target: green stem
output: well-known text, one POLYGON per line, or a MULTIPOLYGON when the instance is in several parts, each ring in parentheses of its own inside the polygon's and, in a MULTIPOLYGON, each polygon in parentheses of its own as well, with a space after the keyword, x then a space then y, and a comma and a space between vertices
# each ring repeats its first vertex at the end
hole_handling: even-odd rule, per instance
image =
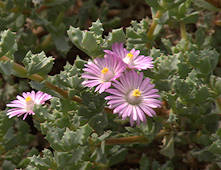
POLYGON ((108 139, 106 141, 106 145, 111 145, 122 144, 137 143, 137 142, 140 143, 144 143, 146 140, 144 136, 131 136, 129 137, 116 138, 108 139))
POLYGON ((186 28, 185 24, 181 22, 180 25, 181 38, 185 40, 187 40, 187 35, 186 28))
MULTIPOLYGON (((162 13, 159 9, 156 13, 156 14, 153 18, 151 25, 147 33, 147 37, 151 42, 153 38, 153 34, 155 29, 157 25, 156 19, 159 19, 162 15, 162 13)), ((148 49, 149 49, 151 45, 152 44, 148 42, 146 45, 148 49)))
POLYGON ((62 10, 57 17, 55 23, 56 26, 60 26, 59 25, 62 21, 64 16, 64 12, 62 10))
MULTIPOLYGON (((107 139, 106 142, 105 140, 106 145, 110 145, 123 144, 138 143, 143 143, 148 142, 148 139, 146 137, 142 136, 130 136, 130 137, 114 138, 107 139)), ((164 130, 162 130, 156 135, 156 139, 158 139, 168 134, 169 133, 164 130)))

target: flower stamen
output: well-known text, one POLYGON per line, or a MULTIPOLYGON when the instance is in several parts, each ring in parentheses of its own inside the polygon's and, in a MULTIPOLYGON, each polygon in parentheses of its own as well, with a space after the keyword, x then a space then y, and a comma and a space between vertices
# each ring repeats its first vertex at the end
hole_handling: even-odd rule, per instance
POLYGON ((123 60, 126 64, 133 65, 133 61, 134 57, 133 59, 134 55, 130 52, 126 55, 127 56, 123 58, 123 60))
POLYGON ((135 89, 134 91, 133 89, 132 96, 139 97, 141 96, 141 91, 140 93, 139 89, 135 89))
POLYGON ((27 96, 25 100, 27 103, 32 101, 32 99, 29 95, 28 98, 27 96))
POLYGON ((142 100, 141 91, 138 89, 133 89, 135 90, 131 90, 128 94, 126 98, 126 99, 128 102, 129 103, 133 105, 135 105, 139 104, 142 100))
POLYGON ((106 74, 109 70, 107 67, 104 67, 101 71, 102 74, 106 74))
POLYGON ((131 59, 132 59, 134 55, 132 53, 128 53, 126 57, 130 58, 131 59))

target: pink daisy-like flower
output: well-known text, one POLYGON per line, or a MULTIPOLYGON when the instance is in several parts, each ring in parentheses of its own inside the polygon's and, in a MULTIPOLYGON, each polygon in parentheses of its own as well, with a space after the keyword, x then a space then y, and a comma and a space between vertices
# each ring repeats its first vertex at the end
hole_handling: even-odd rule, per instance
POLYGON ((35 91, 30 91, 32 92, 23 92, 22 96, 17 95, 17 100, 14 100, 10 103, 6 105, 8 107, 12 107, 12 109, 9 109, 7 112, 7 116, 8 114, 9 118, 16 116, 18 117, 22 115, 24 115, 23 120, 28 116, 26 115, 34 115, 33 109, 35 104, 44 104, 45 102, 46 101, 52 98, 52 96, 47 94, 40 91, 39 90, 36 94, 35 91))
POLYGON ((144 70, 149 68, 153 68, 153 64, 152 57, 141 55, 139 55, 141 51, 133 49, 131 51, 127 51, 124 47, 123 49, 123 43, 114 43, 112 46, 112 51, 110 50, 104 50, 105 53, 114 55, 122 59, 125 64, 126 62, 127 67, 131 69, 144 70))
POLYGON ((132 71, 125 72, 119 79, 119 81, 117 80, 112 83, 112 84, 114 88, 111 88, 105 91, 111 94, 111 95, 104 98, 107 100, 109 100, 107 104, 109 105, 109 108, 113 109, 113 113, 119 113, 123 120, 127 118, 128 117, 130 117, 130 122, 132 126, 135 120, 139 126, 141 121, 142 122, 146 122, 146 115, 150 116, 151 117, 155 115, 156 114, 153 108, 156 108, 161 106, 161 101, 157 99, 157 98, 161 97, 157 94, 158 90, 154 89, 154 85, 150 83, 150 79, 148 78, 143 79, 143 73, 137 74, 137 72, 136 72, 132 70, 132 71))
POLYGON ((111 86, 111 82, 119 77, 121 74, 125 69, 125 65, 119 58, 112 55, 105 55, 104 58, 97 58, 92 61, 88 61, 87 65, 86 63, 86 68, 82 69, 86 72, 81 76, 86 80, 82 82, 83 85, 89 87, 93 87, 97 86, 94 92, 99 91, 99 93, 102 93, 103 92, 111 86))

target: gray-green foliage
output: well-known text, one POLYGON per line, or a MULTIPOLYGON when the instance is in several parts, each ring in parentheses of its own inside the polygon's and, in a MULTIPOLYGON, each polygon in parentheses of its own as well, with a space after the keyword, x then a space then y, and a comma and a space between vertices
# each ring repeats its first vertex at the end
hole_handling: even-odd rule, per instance
MULTIPOLYGON (((147 123, 136 127, 129 127, 128 120, 122 120, 116 115, 111 113, 106 109, 105 94, 94 93, 93 89, 89 89, 82 86, 82 76, 84 65, 87 61, 77 56, 73 65, 67 62, 60 74, 48 75, 53 66, 54 59, 37 49, 33 50, 34 42, 29 48, 35 52, 27 51, 28 46, 19 44, 16 39, 22 38, 26 34, 20 24, 24 21, 24 15, 15 16, 12 14, 0 20, 7 22, 8 26, 18 33, 17 35, 9 30, 1 32, 0 51, 0 57, 4 56, 10 58, 10 61, 0 61, 0 70, 7 85, 7 91, 0 98, 4 100, 11 98, 17 92, 22 92, 28 84, 21 81, 15 85, 12 76, 16 76, 33 80, 29 82, 33 89, 44 91, 54 96, 47 105, 34 107, 33 125, 38 134, 30 133, 30 127, 26 122, 16 118, 9 119, 6 115, 7 108, 1 105, 2 109, 0 116, 0 165, 5 169, 23 168, 30 169, 62 169, 66 170, 77 169, 83 170, 88 169, 129 168, 131 164, 143 170, 150 169, 175 169, 179 167, 190 170, 194 165, 198 168, 221 168, 221 148, 220 109, 221 79, 218 65, 220 58, 219 40, 206 32, 207 24, 196 26, 196 31, 181 38, 177 37, 175 42, 168 39, 164 29, 165 25, 171 27, 175 24, 192 24, 196 22, 201 9, 193 5, 190 0, 186 1, 181 0, 171 1, 160 0, 154 1, 145 0, 151 7, 153 17, 159 9, 162 13, 162 17, 156 19, 156 27, 151 38, 147 36, 147 32, 150 28, 150 20, 132 21, 130 26, 125 29, 121 28, 114 29, 105 36, 103 23, 99 19, 87 30, 82 30, 81 24, 86 16, 80 15, 73 20, 74 24, 68 19, 63 22, 64 12, 71 1, 65 0, 60 1, 54 0, 45 5, 58 13, 58 7, 65 4, 59 12, 57 17, 49 12, 44 15, 48 17, 30 15, 35 18, 36 25, 43 25, 51 34, 51 44, 64 55, 71 48, 69 40, 79 49, 92 58, 104 56, 103 49, 111 49, 111 45, 115 42, 124 42, 128 49, 139 49, 143 55, 150 55, 154 61, 154 69, 143 71, 145 76, 150 77, 161 95, 164 104, 156 117, 148 118, 147 123), (48 86, 48 82, 65 91, 63 95, 48 86), (110 138, 129 139, 137 138, 141 140, 125 142, 118 140, 114 141, 110 138), (15 63, 18 59, 24 65, 23 69, 15 69, 15 63), (45 140, 42 144, 43 148, 38 150, 39 136, 45 140), (33 74, 37 74, 42 78, 32 78, 33 74), (16 23, 9 22, 16 17, 16 23), (68 30, 66 25, 72 25, 68 30), (147 44, 153 45, 150 49, 147 44)), ((91 1, 87 1, 84 8, 92 7, 96 5, 91 1)), ((11 9, 13 5, 9 0, 5 4, 7 9, 11 9)), ((6 85, 0 84, 2 93, 6 85)), ((28 10, 28 1, 23 1, 28 10)), ((206 3, 201 3, 197 6, 204 7, 206 3)), ((209 6, 210 10, 218 10, 209 6)), ((203 20, 208 21, 207 15, 203 20)), ((22 5, 16 1, 18 7, 22 5)))
POLYGON ((1 146, 0 151, 1 155, 0 159, 2 163, 2 166, 6 168, 5 169, 14 167, 25 167, 28 165, 28 161, 25 161, 26 157, 31 156, 38 153, 37 149, 34 146, 34 144, 35 136, 30 134, 29 135, 30 129, 29 125, 25 122, 21 120, 18 120, 8 119, 5 112, 1 112, 0 116, 0 128, 1 126, 0 135, 0 142, 1 146))
POLYGON ((114 30, 105 37, 105 41, 102 37, 104 31, 101 23, 100 20, 97 20, 97 21, 93 23, 91 27, 88 29, 91 31, 84 30, 86 31, 82 31, 78 28, 75 28, 71 26, 69 30, 68 31, 68 35, 73 44, 90 56, 95 57, 99 56, 104 54, 103 50, 111 47, 112 44, 116 42, 124 42, 125 40, 125 35, 122 28, 114 30))

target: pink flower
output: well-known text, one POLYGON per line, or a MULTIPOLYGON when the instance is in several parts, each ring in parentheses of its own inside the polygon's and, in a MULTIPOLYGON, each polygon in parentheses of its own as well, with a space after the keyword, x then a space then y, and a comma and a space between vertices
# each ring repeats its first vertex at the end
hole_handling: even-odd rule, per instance
POLYGON ((86 72, 81 76, 85 79, 87 79, 83 82, 82 83, 83 85, 89 87, 93 87, 97 86, 94 92, 99 91, 99 93, 102 93, 103 92, 111 86, 111 82, 119 77, 121 74, 125 69, 125 65, 119 58, 115 57, 112 55, 105 55, 104 58, 97 58, 93 60, 95 61, 88 61, 87 65, 86 63, 86 68, 82 69, 86 72))
POLYGON ((105 50, 104 49, 105 53, 114 55, 122 59, 125 64, 126 62, 127 67, 131 69, 144 70, 149 68, 153 68, 153 64, 152 57, 141 55, 139 55, 140 51, 138 50, 132 49, 131 51, 127 51, 124 47, 123 49, 123 43, 114 43, 112 46, 112 51, 110 50, 105 50))
POLYGON ((20 97, 18 94, 17 98, 16 96, 17 100, 14 100, 10 103, 5 106, 9 107, 13 107, 13 108, 8 110, 7 113, 8 116, 9 114, 9 118, 16 116, 18 117, 22 115, 24 115, 23 120, 28 116, 26 115, 34 115, 33 109, 35 104, 44 104, 45 102, 46 101, 52 98, 52 96, 47 94, 40 91, 39 90, 36 94, 35 91, 30 91, 32 92, 24 92, 20 97))
POLYGON ((113 83, 112 84, 114 88, 112 88, 105 91, 113 95, 111 95, 104 98, 107 100, 109 100, 107 104, 109 105, 109 108, 113 109, 113 113, 119 113, 123 120, 127 118, 128 117, 130 117, 130 122, 132 126, 135 120, 139 126, 141 121, 142 122, 146 122, 146 115, 147 115, 151 117, 156 114, 153 108, 156 108, 161 106, 161 101, 155 98, 157 98, 161 97, 157 94, 158 90, 154 89, 154 85, 150 83, 150 79, 148 78, 143 79, 143 73, 137 74, 137 72, 133 71, 128 71, 130 72, 125 72, 119 79, 119 81, 117 80, 113 83))

